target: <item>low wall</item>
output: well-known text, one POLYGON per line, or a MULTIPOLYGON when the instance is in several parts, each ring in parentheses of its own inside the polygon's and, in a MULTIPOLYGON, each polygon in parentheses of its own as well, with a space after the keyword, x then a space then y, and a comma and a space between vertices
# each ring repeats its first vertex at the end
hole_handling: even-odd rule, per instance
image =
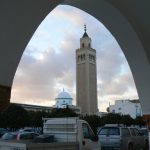
POLYGON ((55 150, 53 149, 60 150, 78 150, 79 148, 78 149, 78 144, 73 142, 66 143, 64 142, 62 143, 36 143, 28 144, 27 147, 28 149, 26 150, 51 150, 49 149, 55 150))
POLYGON ((79 150, 79 148, 78 143, 74 142, 62 142, 62 143, 60 142, 56 143, 58 142, 52 143, 37 143, 27 142, 26 144, 26 141, 18 141, 14 140, 16 141, 10 141, 12 142, 6 141, 7 142, 3 141, 0 141, 0 150, 13 150, 11 149, 16 150, 79 150))

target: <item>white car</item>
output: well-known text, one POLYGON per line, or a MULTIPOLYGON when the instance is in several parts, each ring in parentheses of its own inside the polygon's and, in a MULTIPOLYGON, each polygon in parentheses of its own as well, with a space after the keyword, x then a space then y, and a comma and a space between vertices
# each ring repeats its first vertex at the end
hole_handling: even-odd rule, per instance
POLYGON ((108 125, 110 126, 105 126, 100 129, 98 133, 99 139, 101 143, 101 149, 103 150, 107 149, 116 150, 139 150, 141 149, 146 150, 145 147, 145 137, 141 134, 137 128, 126 127, 120 126, 114 126, 108 125))

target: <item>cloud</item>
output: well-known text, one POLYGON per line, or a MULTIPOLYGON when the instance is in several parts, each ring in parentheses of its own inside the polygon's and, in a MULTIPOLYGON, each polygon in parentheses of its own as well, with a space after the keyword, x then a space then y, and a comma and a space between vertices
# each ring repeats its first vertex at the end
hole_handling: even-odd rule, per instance
POLYGON ((75 46, 73 46, 74 38, 70 35, 66 35, 66 37, 62 40, 60 44, 60 49, 61 49, 58 54, 53 48, 49 48, 44 51, 45 50, 42 50, 41 57, 34 57, 34 56, 30 54, 35 51, 34 47, 28 46, 25 51, 26 51, 23 56, 20 63, 14 80, 12 92, 12 101, 16 101, 19 97, 20 101, 27 102, 31 102, 38 104, 42 99, 43 103, 43 104, 49 101, 54 101, 55 98, 60 90, 64 87, 68 89, 72 92, 75 84, 75 46), (59 83, 60 87, 56 89, 56 85, 58 85, 59 83), (65 41, 69 40, 69 42, 65 41))
POLYGON ((64 22, 68 22, 68 21, 72 24, 76 26, 80 26, 78 25, 81 24, 83 21, 83 17, 84 13, 82 13, 83 11, 77 8, 70 6, 62 5, 57 6, 53 11, 52 11, 50 16, 47 17, 54 17, 52 18, 60 20, 60 18, 63 18, 64 22))

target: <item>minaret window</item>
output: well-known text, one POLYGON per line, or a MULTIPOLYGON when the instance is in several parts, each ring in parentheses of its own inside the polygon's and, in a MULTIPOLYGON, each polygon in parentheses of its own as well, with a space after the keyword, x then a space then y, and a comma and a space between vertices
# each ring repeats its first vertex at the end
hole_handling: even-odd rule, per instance
POLYGON ((91 60, 91 55, 89 55, 89 59, 91 60))
POLYGON ((92 55, 92 60, 95 61, 95 57, 93 56, 92 55))
POLYGON ((93 56, 93 61, 95 61, 95 56, 93 56))
POLYGON ((91 47, 91 44, 89 42, 88 47, 91 47))
POLYGON ((84 43, 82 43, 82 48, 84 48, 84 43))
POLYGON ((78 61, 78 62, 83 61, 86 59, 86 58, 85 54, 82 54, 77 57, 78 61))
POLYGON ((89 55, 89 60, 95 62, 95 56, 94 56, 90 54, 89 55))
POLYGON ((90 53, 89 58, 91 61, 93 58, 93 57, 90 53))
POLYGON ((81 54, 81 62, 83 60, 83 56, 81 54))
POLYGON ((83 60, 85 60, 85 54, 82 55, 83 60))
POLYGON ((81 59, 81 56, 78 56, 78 61, 82 60, 81 59))

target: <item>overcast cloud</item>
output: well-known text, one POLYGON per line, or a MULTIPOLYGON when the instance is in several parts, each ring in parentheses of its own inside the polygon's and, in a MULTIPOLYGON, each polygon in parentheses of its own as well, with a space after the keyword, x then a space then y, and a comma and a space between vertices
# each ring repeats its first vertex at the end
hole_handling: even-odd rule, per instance
POLYGON ((124 56, 119 46, 114 38, 104 26, 94 18, 85 13, 75 8, 67 6, 59 6, 49 14, 41 24, 35 33, 33 37, 27 46, 18 68, 14 81, 12 89, 12 96, 11 101, 14 102, 52 106, 57 95, 64 87, 70 94, 74 99, 74 105, 76 102, 76 80, 75 51, 78 47, 79 49, 80 39, 84 33, 83 26, 86 22, 87 25, 87 34, 91 37, 92 41, 92 46, 97 52, 97 67, 98 89, 98 103, 100 111, 106 111, 106 107, 108 107, 110 101, 112 105, 112 103, 117 99, 137 98, 137 94, 135 86, 131 72, 124 56))

